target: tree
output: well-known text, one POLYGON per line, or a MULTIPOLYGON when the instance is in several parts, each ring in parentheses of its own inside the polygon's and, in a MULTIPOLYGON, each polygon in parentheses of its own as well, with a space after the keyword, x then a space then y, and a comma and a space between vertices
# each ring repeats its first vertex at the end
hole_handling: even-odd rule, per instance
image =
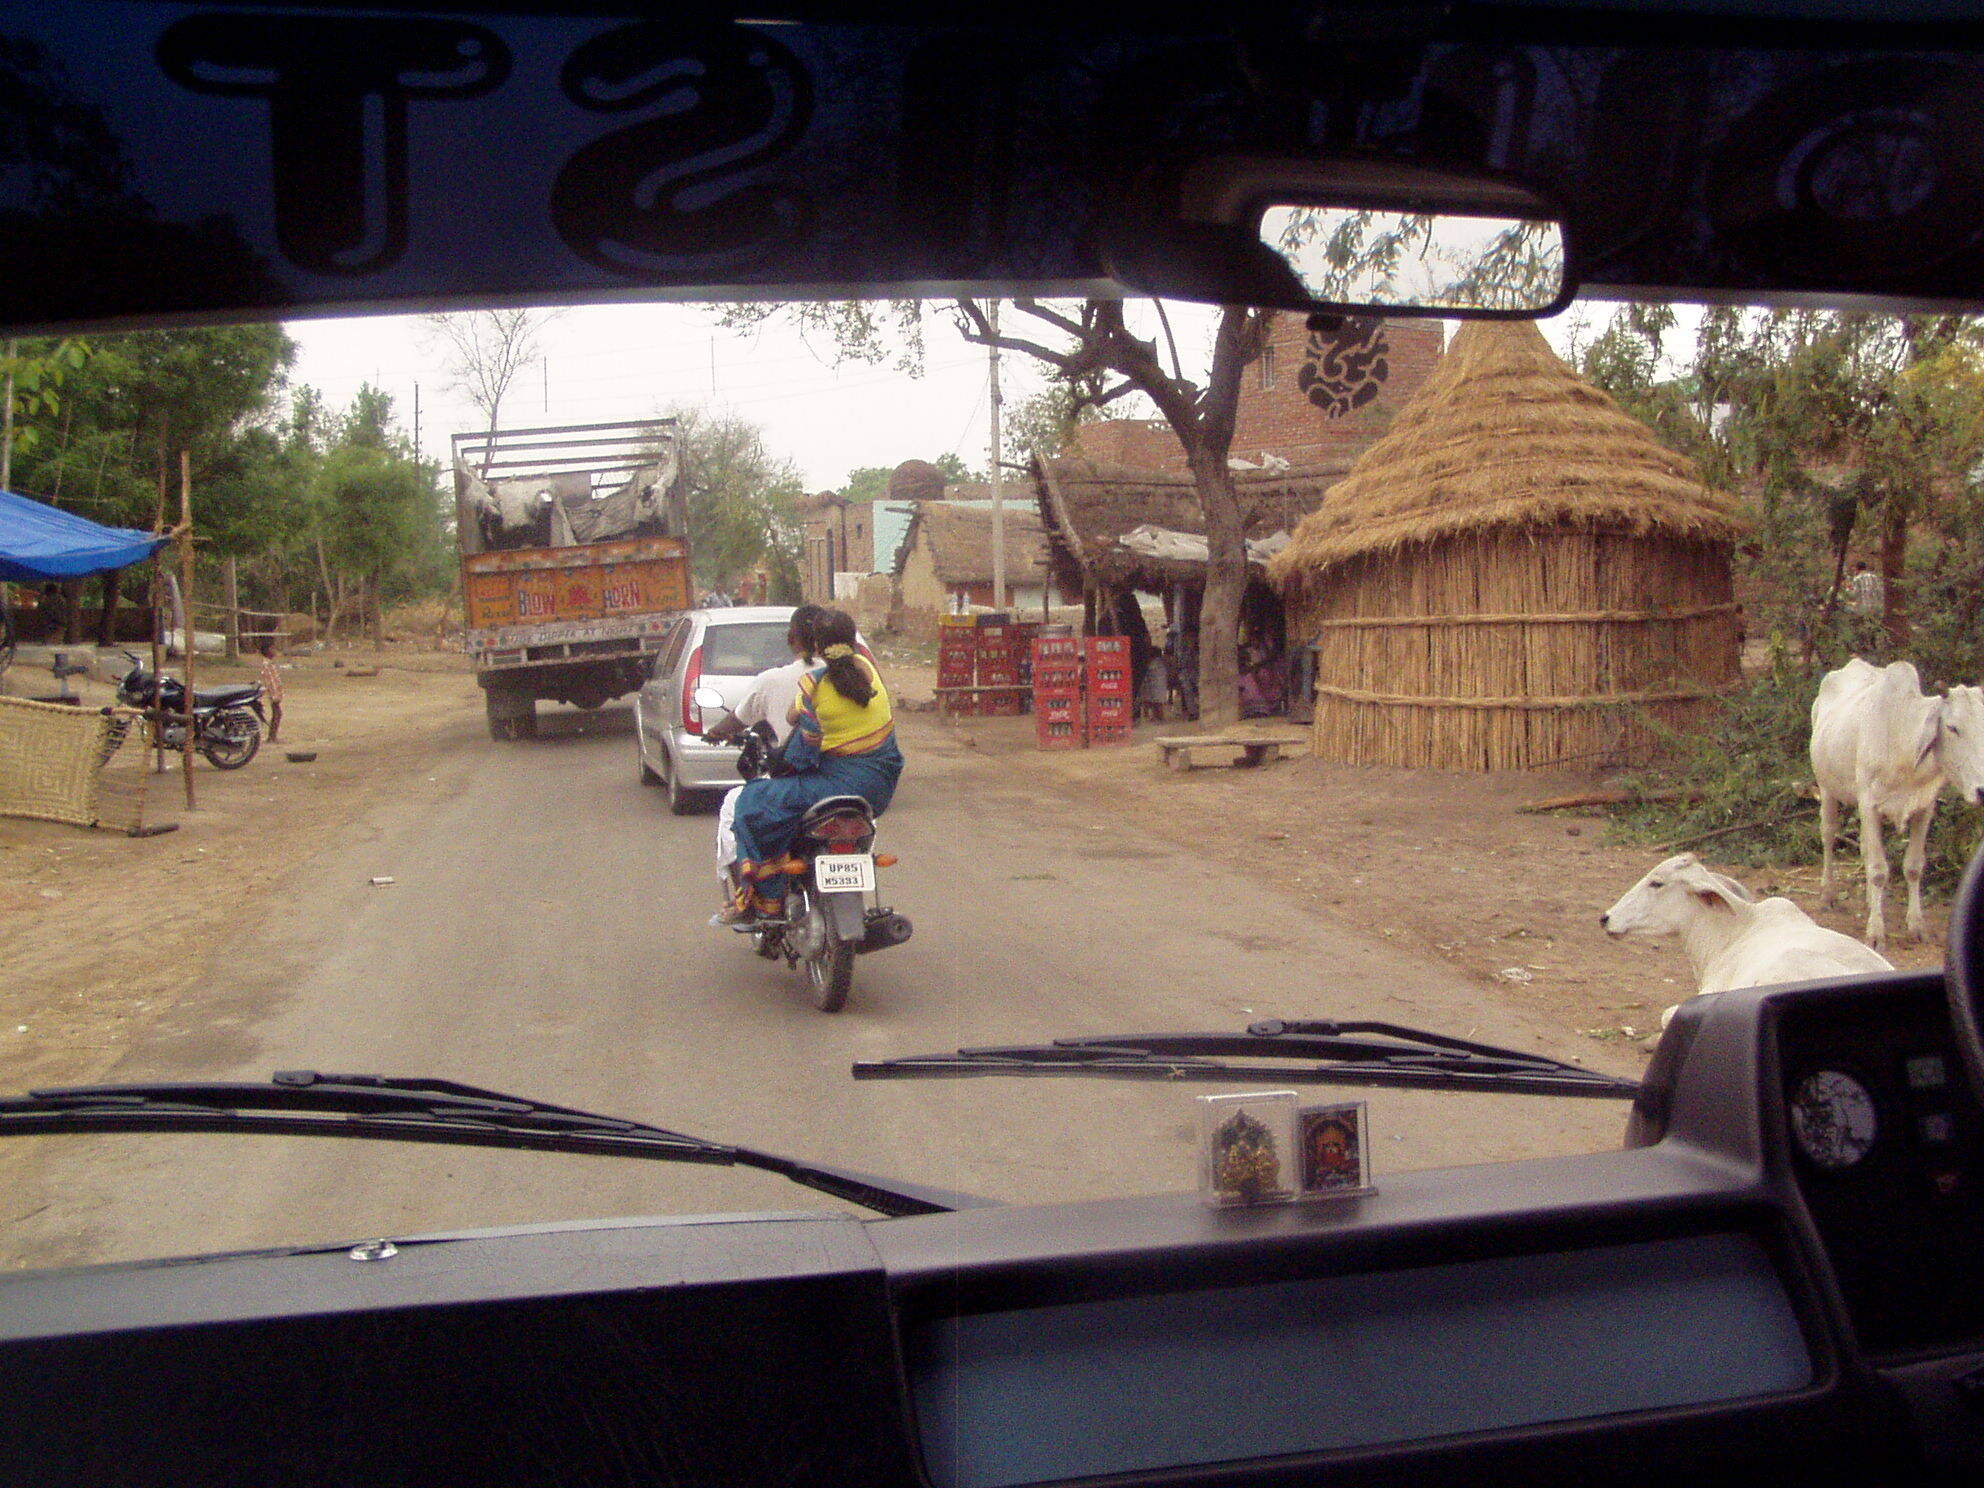
POLYGON ((761 429, 740 415, 679 406, 670 415, 676 419, 693 563, 698 586, 725 589, 762 560, 781 592, 796 592, 802 534, 796 507, 803 490, 797 468, 766 450, 761 429))
MULTIPOLYGON (((1050 339, 993 331, 984 305, 959 298, 948 307, 965 340, 1025 354, 1051 368, 1058 383, 1071 390, 1071 409, 1100 408, 1137 393, 1149 398, 1180 440, 1205 517, 1209 554, 1199 633, 1201 716, 1211 724, 1238 720, 1238 625, 1246 578, 1244 524, 1228 460, 1237 412, 1241 372, 1262 353, 1272 312, 1231 305, 1222 310, 1203 387, 1185 377, 1173 343, 1168 371, 1156 343, 1131 331, 1120 300, 1088 300, 1072 306, 1021 298, 1010 302, 1050 339)), ((827 333, 844 359, 881 361, 894 343, 899 364, 921 355, 921 304, 900 301, 731 306, 723 314, 723 324, 744 329, 782 313, 806 330, 827 333)))
POLYGON ((501 404, 517 377, 526 367, 542 358, 541 332, 555 317, 555 312, 514 309, 432 314, 423 320, 434 347, 444 359, 453 389, 468 399, 487 419, 492 443, 498 427, 501 404))

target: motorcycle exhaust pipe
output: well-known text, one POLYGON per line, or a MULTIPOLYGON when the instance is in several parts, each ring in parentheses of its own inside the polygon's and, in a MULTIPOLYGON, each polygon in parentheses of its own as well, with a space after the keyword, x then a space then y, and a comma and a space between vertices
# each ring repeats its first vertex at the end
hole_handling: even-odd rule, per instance
POLYGON ((874 912, 868 918, 863 939, 856 948, 857 953, 866 953, 902 944, 909 940, 913 933, 912 923, 907 917, 893 912, 874 912))

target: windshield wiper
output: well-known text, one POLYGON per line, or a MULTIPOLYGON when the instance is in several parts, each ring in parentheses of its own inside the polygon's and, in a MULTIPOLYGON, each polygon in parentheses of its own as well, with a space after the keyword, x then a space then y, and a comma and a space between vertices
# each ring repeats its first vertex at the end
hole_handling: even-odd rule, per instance
POLYGON ((1545 1057, 1382 1022, 1265 1020, 1250 1024, 1244 1033, 1188 1033, 1061 1039, 1045 1045, 969 1048, 950 1053, 853 1064, 856 1079, 931 1077, 1070 1075, 1130 1079, 1301 1083, 1483 1091, 1632 1100, 1639 1084, 1545 1057))
POLYGON ((343 1137, 580 1153, 757 1168, 886 1215, 900 1217, 992 1205, 994 1201, 799 1160, 440 1079, 278 1071, 270 1083, 165 1083, 36 1090, 23 1097, 0 1098, 0 1136, 92 1132, 206 1132, 343 1137))

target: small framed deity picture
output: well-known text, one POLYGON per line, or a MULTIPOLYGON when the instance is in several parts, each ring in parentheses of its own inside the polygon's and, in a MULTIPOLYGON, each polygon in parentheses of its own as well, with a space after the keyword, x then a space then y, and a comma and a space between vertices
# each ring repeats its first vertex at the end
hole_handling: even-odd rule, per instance
POLYGON ((1370 1192, 1374 1187, 1369 1164, 1367 1107, 1363 1101, 1301 1108, 1297 1114, 1300 1195, 1304 1199, 1318 1199, 1370 1192))
POLYGON ((1201 1152, 1201 1192, 1205 1202, 1219 1208, 1290 1202, 1295 1197, 1298 1174, 1296 1135, 1297 1096, 1294 1090, 1253 1094, 1199 1097, 1201 1152))

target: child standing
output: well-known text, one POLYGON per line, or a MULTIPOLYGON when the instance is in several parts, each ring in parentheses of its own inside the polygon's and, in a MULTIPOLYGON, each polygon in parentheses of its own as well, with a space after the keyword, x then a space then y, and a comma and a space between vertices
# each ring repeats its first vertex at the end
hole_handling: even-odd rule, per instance
POLYGON ((283 711, 283 682, 273 660, 275 650, 273 637, 262 637, 258 643, 260 677, 269 710, 268 740, 271 744, 278 743, 283 711))

